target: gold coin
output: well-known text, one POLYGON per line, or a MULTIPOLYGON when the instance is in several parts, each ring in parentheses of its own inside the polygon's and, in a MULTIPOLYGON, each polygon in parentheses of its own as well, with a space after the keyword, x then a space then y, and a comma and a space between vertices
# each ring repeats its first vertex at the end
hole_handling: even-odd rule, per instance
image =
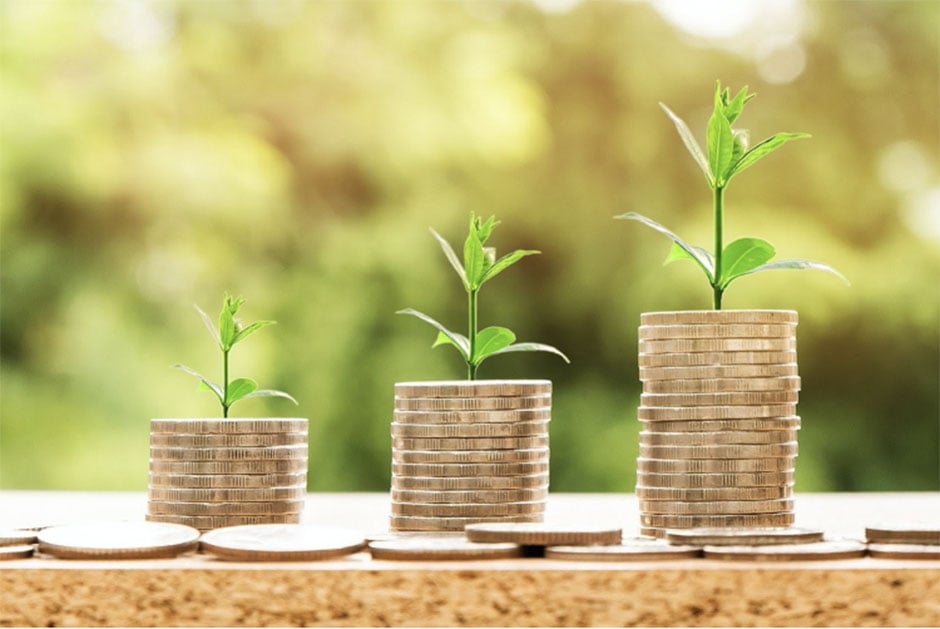
MULTIPOLYGON (((794 473, 792 469, 787 471, 750 472, 705 473, 660 473, 641 470, 637 471, 637 485, 654 488, 744 488, 792 486, 794 482, 794 473)), ((644 463, 642 467, 659 467, 659 464, 644 463)))
POLYGON ((670 325, 721 324, 798 324, 798 312, 790 310, 688 310, 641 313, 641 325, 649 326, 670 325))
POLYGON ((407 464, 392 462, 392 475, 454 477, 481 476, 526 476, 546 473, 550 470, 547 462, 535 462, 491 464, 407 464))
POLYGON ((503 542, 536 546, 607 545, 620 544, 623 537, 622 528, 616 526, 587 524, 583 525, 568 526, 549 523, 516 523, 492 522, 469 525, 466 528, 467 539, 474 542, 496 543, 503 542))
POLYGON ((31 544, 26 544, 24 545, 8 545, 0 546, 0 560, 11 560, 28 558, 34 555, 35 547, 31 544))
POLYGON ((516 423, 537 420, 549 420, 551 416, 551 409, 547 407, 539 409, 527 409, 496 411, 407 411, 395 410, 394 415, 394 421, 409 424, 428 424, 432 425, 453 424, 516 423))
POLYGON ((682 407, 659 407, 639 406, 638 411, 638 417, 640 421, 689 421, 735 419, 755 419, 793 416, 796 411, 796 403, 786 403, 782 404, 745 406, 724 405, 714 406, 682 407))
POLYGON ((789 527, 775 528, 760 527, 751 529, 745 528, 719 528, 670 530, 666 531, 666 538, 672 543, 702 546, 756 546, 821 542, 824 534, 822 530, 789 527))
POLYGON ((392 453, 393 461, 403 463, 500 463, 538 461, 549 461, 549 450, 546 446, 538 448, 499 450, 467 450, 445 451, 422 450, 418 451, 393 449, 392 453))
POLYGON ((878 524, 866 527, 866 538, 869 542, 880 543, 923 544, 940 544, 940 522, 936 521, 932 522, 915 522, 884 524, 878 524))
POLYGON ((503 522, 520 523, 541 521, 543 513, 505 516, 469 517, 429 517, 407 516, 390 516, 390 528, 394 531, 431 531, 435 532, 456 531, 463 531, 467 525, 483 522, 503 522))
POLYGON ((31 544, 37 541, 36 531, 25 530, 21 529, 0 529, 0 547, 19 546, 27 544, 31 544))
POLYGON ((792 485, 788 484, 752 487, 742 486, 701 488, 681 487, 660 487, 638 486, 634 489, 638 499, 642 500, 695 502, 702 501, 739 501, 766 500, 788 498, 792 496, 792 485))
POLYGON ((794 403, 798 402, 798 391, 756 391, 752 392, 691 393, 675 394, 643 393, 641 397, 641 405, 651 407, 697 407, 704 406, 745 405, 749 406, 794 403))
POLYGON ((470 542, 464 539, 449 537, 402 538, 369 542, 369 548, 374 559, 397 560, 435 560, 492 559, 513 558, 522 556, 522 549, 517 544, 503 543, 486 544, 470 542))
POLYGON ((796 324, 693 324, 691 325, 640 325, 639 330, 639 339, 644 340, 675 339, 720 338, 781 338, 795 336, 796 324))
POLYGON ((304 418, 232 418, 228 419, 151 419, 151 433, 178 433, 183 434, 206 433, 253 433, 308 432, 308 420, 304 418))
POLYGON ((405 382, 395 384, 395 396, 402 398, 410 397, 427 398, 440 397, 444 398, 457 397, 469 398, 492 397, 520 397, 549 395, 552 391, 552 383, 548 380, 478 380, 472 381, 460 380, 452 381, 405 382))
POLYGON ((802 561, 833 560, 863 557, 866 552, 866 544, 853 540, 843 541, 824 541, 801 544, 768 545, 764 546, 704 546, 704 554, 706 558, 729 560, 786 561, 802 561))
POLYGON ((687 394, 774 391, 800 391, 800 379, 797 375, 788 377, 756 378, 733 378, 658 380, 648 380, 643 383, 643 392, 653 394, 687 394))
POLYGON ((418 490, 435 491, 472 490, 502 490, 529 489, 547 487, 549 482, 549 474, 544 472, 529 475, 495 476, 467 476, 463 477, 455 476, 444 477, 408 476, 393 474, 391 482, 392 490, 418 490))
POLYGON ((450 503, 432 503, 426 504, 406 502, 391 502, 391 508, 392 516, 443 517, 477 517, 504 516, 543 513, 546 505, 544 500, 528 502, 488 503, 450 503))
POLYGON ((297 486, 289 487, 250 488, 168 488, 151 486, 148 490, 148 499, 157 501, 214 503, 234 501, 243 502, 260 502, 305 499, 307 493, 305 484, 297 486))
POLYGON ((538 396, 512 397, 499 397, 481 398, 477 397, 465 398, 433 398, 395 397, 395 409, 402 411, 412 410, 435 411, 495 410, 508 410, 549 408, 551 404, 551 395, 542 395, 538 396))
POLYGON ((751 431, 776 431, 799 430, 801 423, 800 416, 791 415, 786 417, 747 419, 702 420, 676 421, 651 421, 641 420, 644 426, 644 430, 665 433, 692 432, 751 431))
POLYGON ((763 526, 772 527, 791 526, 795 520, 793 512, 783 513, 744 514, 726 515, 663 515, 640 513, 641 525, 646 527, 673 528, 731 527, 758 527, 763 526))
POLYGON ((201 549, 223 559, 238 561, 303 561, 316 560, 352 554, 366 548, 366 542, 363 536, 356 532, 340 528, 294 524, 261 524, 235 526, 209 531, 201 537, 201 549))
POLYGON ((92 522, 51 527, 38 532, 39 552, 65 559, 126 559, 169 558, 196 549, 200 533, 190 527, 173 524, 149 522, 92 522))
POLYGON ((391 489, 391 501, 398 502, 421 503, 499 503, 544 501, 548 495, 548 485, 529 489, 478 490, 443 491, 439 490, 429 491, 391 489))
POLYGON ((307 461, 306 457, 294 459, 232 461, 170 461, 158 459, 150 459, 150 473, 177 475, 204 475, 208 474, 219 475, 279 474, 304 471, 307 469, 307 461))
POLYGON ((776 500, 756 500, 736 501, 728 500, 693 502, 640 500, 639 505, 641 512, 650 514, 671 515, 724 515, 778 513, 793 511, 793 501, 789 499, 778 499, 776 500))
POLYGON ((792 337, 784 338, 747 338, 743 339, 727 338, 668 339, 660 340, 639 340, 639 355, 655 355, 681 353, 756 352, 778 352, 793 351, 797 349, 796 339, 792 337))
POLYGON ((537 436, 544 436, 548 434, 548 420, 542 420, 505 424, 461 424, 453 425, 411 424, 396 422, 391 423, 391 437, 414 438, 457 438, 468 439, 514 437, 537 436))
POLYGON ((272 524, 276 523, 285 524, 294 524, 299 523, 300 513, 292 513, 288 514, 250 515, 225 515, 203 516, 159 514, 146 514, 145 519, 151 522, 162 522, 183 524, 203 531, 241 525, 272 524))
POLYGON ((697 446, 727 444, 753 445, 758 444, 774 444, 797 441, 797 430, 759 430, 757 431, 728 431, 706 432, 667 432, 641 431, 639 435, 640 443, 653 446, 663 445, 670 446, 697 446))
POLYGON ((307 444, 307 432, 273 432, 271 433, 236 433, 216 434, 206 433, 186 434, 164 433, 150 433, 150 446, 155 447, 188 448, 215 448, 285 446, 303 444, 307 444))
POLYGON ((692 474, 715 473, 723 474, 727 473, 780 472, 792 472, 794 467, 794 460, 788 457, 748 459, 656 459, 639 457, 637 461, 637 472, 651 472, 671 474, 677 474, 688 473, 692 474))
POLYGON ((737 444, 725 445, 699 445, 683 446, 649 445, 639 443, 639 453, 641 457, 653 459, 723 459, 732 460, 741 459, 745 460, 754 459, 775 458, 780 457, 789 460, 796 456, 798 452, 798 442, 789 442, 774 444, 741 445, 737 444))
POLYGON ((695 353, 685 352, 651 354, 645 353, 638 355, 638 366, 643 367, 675 367, 745 365, 782 364, 793 363, 797 360, 796 351, 747 351, 699 352, 695 353))
POLYGON ((296 486, 306 486, 306 471, 291 473, 273 474, 164 474, 151 472, 149 476, 149 486, 155 488, 173 488, 200 489, 224 488, 239 489, 296 486))
POLYGON ((548 436, 535 436, 529 437, 475 438, 400 438, 396 437, 392 439, 393 454, 396 449, 429 451, 482 450, 524 450, 536 448, 544 448, 548 446, 548 436))
POLYGON ((148 503, 148 514, 153 515, 183 515, 192 516, 229 515, 268 515, 294 513, 301 513, 304 505, 304 500, 289 500, 242 502, 201 502, 163 501, 150 499, 148 503))
POLYGON ((308 449, 307 444, 290 446, 250 447, 236 448, 218 448, 150 447, 151 458, 167 461, 173 460, 188 461, 256 461, 298 459, 306 460, 308 449))
MULTIPOLYGON (((892 543, 888 544, 868 544, 868 551, 871 556, 877 558, 906 559, 930 559, 935 560, 940 559, 940 545, 932 544, 903 544, 892 543)), ((0 551, 4 550, 0 547, 0 551)))
POLYGON ((728 379, 757 378, 774 378, 798 376, 798 365, 794 362, 783 364, 725 365, 716 365, 665 367, 648 367, 640 366, 639 371, 640 380, 644 382, 658 380, 728 379))
POLYGON ((674 545, 658 540, 635 538, 613 545, 565 546, 550 546, 545 549, 545 557, 551 559, 586 561, 616 562, 627 561, 657 561, 700 557, 703 553, 700 547, 674 545))

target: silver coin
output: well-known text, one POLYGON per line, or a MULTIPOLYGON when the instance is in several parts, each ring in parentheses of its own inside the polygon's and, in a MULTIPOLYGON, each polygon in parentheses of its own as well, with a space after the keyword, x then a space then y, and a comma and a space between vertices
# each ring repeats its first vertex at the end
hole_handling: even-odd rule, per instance
POLYGON ((745 365, 785 364, 797 362, 797 354, 795 350, 786 351, 744 351, 704 352, 691 353, 687 352, 644 354, 638 355, 638 365, 642 367, 681 367, 704 366, 745 365))
POLYGON ((308 450, 307 444, 290 446, 211 448, 159 447, 150 447, 150 459, 168 461, 178 460, 183 461, 257 461, 306 459, 308 450))
POLYGON ((662 380, 686 380, 695 379, 702 380, 717 379, 768 378, 791 377, 798 376, 798 366, 796 362, 781 364, 771 363, 753 364, 684 366, 647 367, 639 366, 639 376, 641 381, 646 382, 662 380))
POLYGON ((663 541, 637 538, 623 540, 620 544, 610 545, 568 546, 550 546, 545 549, 545 558, 583 561, 621 562, 626 561, 657 561, 700 557, 702 553, 701 547, 672 545, 663 541))
POLYGON ((442 517, 478 517, 507 516, 543 513, 546 505, 545 500, 539 500, 528 502, 486 503, 430 503, 398 502, 393 500, 391 504, 391 512, 393 516, 442 517))
POLYGON ((788 498, 792 496, 792 484, 787 484, 753 487, 724 487, 702 488, 676 487, 659 487, 637 486, 634 491, 638 499, 647 500, 693 502, 700 501, 739 501, 766 500, 788 498))
POLYGON ((202 550, 223 559, 239 561, 307 561, 347 555, 363 550, 366 546, 365 538, 358 532, 340 528, 294 524, 260 524, 232 526, 209 531, 202 536, 201 543, 202 550))
POLYGON ((511 558, 520 557, 522 553, 521 549, 517 544, 501 543, 487 544, 470 542, 464 539, 449 537, 413 537, 369 542, 369 548, 374 559, 403 560, 467 560, 511 558))
POLYGON ((458 450, 454 451, 442 450, 407 450, 394 448, 392 452, 393 461, 403 463, 499 463, 545 461, 549 461, 549 449, 545 447, 524 449, 517 448, 501 450, 458 450))
POLYGON ((797 430, 760 430, 758 431, 724 431, 702 432, 676 432, 642 431, 639 434, 640 443, 651 446, 680 446, 684 447, 695 446, 740 445, 778 444, 791 442, 795 443, 798 437, 797 430))
POLYGON ((27 544, 23 545, 8 545, 0 546, 0 560, 12 560, 32 557, 35 551, 35 546, 31 544, 27 544))
POLYGON ((467 538, 471 541, 492 543, 505 542, 523 545, 547 546, 596 545, 620 544, 623 538, 622 528, 615 526, 599 524, 569 525, 562 525, 551 523, 504 523, 493 522, 468 525, 466 529, 467 538))
POLYGON ((509 410, 543 408, 551 407, 551 395, 537 395, 539 396, 508 397, 435 398, 395 397, 394 404, 396 410, 453 411, 476 410, 509 410))
MULTIPOLYGON (((540 436, 500 437, 494 438, 406 438, 396 437, 392 438, 393 454, 396 450, 409 451, 489 451, 496 450, 521 451, 535 449, 547 449, 548 443, 548 434, 540 436)), ((547 456, 542 458, 547 462, 547 456)))
POLYGON ((749 514, 776 513, 791 511, 793 507, 793 499, 771 499, 769 500, 749 500, 741 501, 727 500, 690 502, 665 500, 661 501, 640 500, 639 505, 641 512, 649 514, 670 515, 726 515, 749 514))
POLYGON ((261 502, 204 502, 162 501, 150 499, 148 503, 148 514, 153 515, 165 514, 170 515, 204 516, 219 515, 261 515, 294 514, 301 513, 304 506, 304 500, 281 500, 261 502))
POLYGON ((65 559, 136 559, 173 557, 195 549, 199 538, 199 532, 187 526, 153 522, 92 522, 51 527, 38 532, 39 552, 65 559))
POLYGON ((308 420, 304 418, 241 418, 219 419, 161 419, 151 419, 151 433, 175 433, 179 434, 212 433, 222 434, 230 433, 304 432, 308 431, 308 420))
POLYGON ((441 490, 445 491, 468 490, 502 490, 527 489, 547 487, 549 483, 549 476, 547 472, 525 475, 497 476, 452 476, 446 477, 408 476, 393 474, 391 484, 392 490, 441 490))
POLYGON ((452 381, 404 382, 395 384, 395 397, 421 397, 425 398, 440 397, 523 397, 552 394, 552 383, 548 380, 459 380, 452 381))
POLYGON ((306 485, 306 471, 292 473, 276 474, 251 474, 247 475, 231 474, 165 474, 150 472, 148 483, 150 487, 171 488, 188 488, 192 489, 207 488, 262 488, 306 485))
POLYGON ((303 500, 307 493, 306 484, 297 486, 287 487, 252 488, 245 489, 239 488, 199 488, 195 489, 150 487, 148 491, 148 498, 155 501, 212 503, 233 501, 244 502, 257 502, 291 500, 303 500))
POLYGON ((507 522, 516 523, 539 522, 544 517, 542 513, 504 516, 469 517, 428 517, 406 516, 391 516, 390 521, 390 526, 393 531, 462 531, 469 525, 484 522, 507 522))
POLYGON ((935 544, 940 545, 940 520, 932 522, 884 523, 876 524, 866 527, 866 539, 870 542, 880 543, 923 544, 935 544))
POLYGON ((677 394, 741 392, 780 391, 799 391, 801 386, 801 380, 798 375, 787 377, 777 377, 761 378, 757 377, 743 378, 708 378, 661 380, 647 380, 643 382, 643 392, 657 394, 677 394))
POLYGON ((441 425, 427 424, 409 424, 398 422, 391 422, 391 437, 414 438, 453 438, 474 439, 508 437, 535 436, 543 436, 548 434, 548 426, 549 420, 540 420, 527 422, 507 423, 441 425))
POLYGON ((156 459, 150 459, 150 474, 187 475, 229 475, 278 474, 302 472, 307 470, 307 458, 254 461, 171 461, 156 459))
POLYGON ((789 310, 684 310, 682 311, 670 311, 641 313, 641 325, 646 326, 673 325, 720 324, 798 324, 798 312, 789 310))
POLYGON ((527 476, 546 473, 550 470, 547 463, 535 462, 495 464, 405 464, 392 462, 392 475, 419 476, 457 477, 478 476, 527 476))
POLYGON ((794 514, 790 512, 781 513, 743 514, 721 515, 669 515, 640 513, 641 526, 664 528, 669 529, 673 528, 738 527, 776 527, 791 526, 794 521, 794 514))
POLYGON ((796 330, 796 325, 792 323, 772 324, 762 323, 758 324, 737 323, 733 324, 697 324, 675 325, 640 325, 638 332, 639 340, 666 339, 728 338, 775 338, 790 337, 794 335, 796 330))
POLYGON ((672 543, 702 546, 760 546, 765 545, 809 543, 823 541, 823 530, 788 527, 778 528, 760 527, 762 528, 720 528, 668 530, 665 537, 672 543))
POLYGON ((37 537, 36 531, 17 529, 0 529, 0 547, 28 545, 37 542, 37 537))
POLYGON ((794 416, 770 418, 674 421, 642 421, 643 429, 647 431, 671 433, 676 432, 711 432, 734 431, 763 431, 796 430, 800 428, 801 424, 800 416, 794 416))
POLYGON ((230 433, 220 434, 204 433, 186 434, 153 432, 150 436, 150 445, 154 447, 189 448, 230 448, 284 446, 307 444, 307 432, 238 433, 230 433))
POLYGON ((548 489, 547 484, 543 486, 531 489, 449 490, 411 490, 391 489, 391 498, 393 502, 402 502, 428 504, 433 503, 497 503, 543 501, 548 497, 548 489))
POLYGON ((709 473, 714 474, 768 472, 792 472, 794 468, 794 460, 790 457, 743 459, 655 459, 642 457, 637 459, 637 472, 647 472, 671 474, 704 474, 709 473))
POLYGON ((643 471, 637 471, 637 485, 652 488, 730 488, 792 487, 794 482, 794 473, 792 469, 785 471, 710 473, 690 473, 686 472, 672 473, 662 473, 643 471))
POLYGON ((518 423, 519 422, 549 420, 551 416, 551 407, 544 408, 494 411, 410 411, 394 410, 394 421, 405 424, 429 424, 433 425, 450 424, 518 423))
POLYGON ((736 419, 752 419, 782 417, 788 417, 796 414, 796 403, 786 403, 784 404, 741 406, 729 405, 686 407, 655 407, 639 406, 638 411, 638 418, 642 421, 680 421, 736 419))
MULTIPOLYGON (((904 559, 919 559, 936 560, 940 559, 940 545, 934 544, 906 544, 891 543, 887 544, 868 544, 868 551, 871 556, 877 558, 904 559)), ((0 547, 0 551, 4 550, 0 547)))
POLYGON ((805 561, 830 560, 856 558, 864 556, 866 552, 866 544, 852 540, 843 541, 825 541, 802 544, 771 545, 759 546, 704 546, 704 554, 706 558, 730 560, 782 561, 805 561))
POLYGON ((299 524, 300 514, 296 513, 288 514, 260 515, 227 515, 205 516, 158 514, 149 514, 144 517, 150 522, 162 522, 183 524, 203 531, 238 525, 279 523, 284 524, 299 524))
POLYGON ((771 458, 792 458, 798 454, 798 443, 794 442, 748 445, 733 444, 727 445, 698 445, 682 446, 660 445, 648 445, 641 442, 639 446, 639 456, 654 459, 756 459, 771 458))
POLYGON ((670 354, 679 353, 730 352, 772 352, 796 350, 796 339, 793 335, 776 338, 712 338, 639 340, 639 351, 641 355, 670 354))
POLYGON ((689 393, 641 393, 641 405, 651 407, 696 407, 733 405, 740 406, 768 405, 799 402, 799 391, 751 391, 749 392, 689 393))

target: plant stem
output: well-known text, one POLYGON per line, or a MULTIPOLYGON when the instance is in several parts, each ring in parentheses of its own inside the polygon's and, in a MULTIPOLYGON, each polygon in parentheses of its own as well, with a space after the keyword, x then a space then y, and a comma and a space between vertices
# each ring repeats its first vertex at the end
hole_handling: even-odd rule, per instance
POLYGON ((469 322, 468 327, 469 350, 468 371, 468 380, 475 380, 477 367, 475 362, 477 329, 478 297, 478 289, 471 289, 468 294, 469 295, 468 308, 468 318, 469 322))
POLYGON ((228 398, 229 372, 229 350, 223 350, 223 400, 222 404, 223 410, 223 418, 227 418, 228 414, 229 406, 227 402, 228 398))
POLYGON ((715 239, 714 243, 715 258, 714 279, 712 284, 714 293, 713 301, 715 310, 720 310, 722 298, 723 290, 720 285, 722 274, 723 227, 723 198, 724 188, 719 186, 714 189, 714 233, 715 239))

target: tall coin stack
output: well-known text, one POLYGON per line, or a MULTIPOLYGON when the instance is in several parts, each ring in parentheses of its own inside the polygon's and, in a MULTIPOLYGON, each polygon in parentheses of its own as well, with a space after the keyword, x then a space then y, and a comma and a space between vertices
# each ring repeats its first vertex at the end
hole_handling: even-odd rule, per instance
POLYGON ((546 380, 487 380, 483 381, 450 381, 397 383, 395 387, 395 413, 391 428, 392 446, 391 529, 398 531, 462 531, 466 524, 485 522, 542 522, 549 485, 549 424, 551 412, 551 382, 546 380))
POLYGON ((152 419, 151 424, 147 520, 185 524, 203 531, 232 525, 271 523, 299 523, 306 493, 308 421, 300 418, 251 419, 152 419))
POLYGON ((795 414, 800 385, 796 354, 796 311, 695 311, 642 313, 639 331, 639 368, 643 389, 638 415, 641 425, 636 489, 643 533, 662 537, 666 529, 788 526, 794 522, 792 491, 800 418, 795 414))

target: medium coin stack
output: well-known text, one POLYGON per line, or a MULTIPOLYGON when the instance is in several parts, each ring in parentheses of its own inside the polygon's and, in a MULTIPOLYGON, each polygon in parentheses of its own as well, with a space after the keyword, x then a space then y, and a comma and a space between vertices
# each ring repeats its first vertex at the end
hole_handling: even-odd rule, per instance
POLYGON ((551 382, 546 380, 485 380, 481 381, 398 382, 395 386, 395 411, 391 429, 392 448, 391 529, 397 531, 462 531, 467 524, 483 522, 542 522, 549 485, 548 427, 551 411, 551 382))
POLYGON ((151 421, 147 520, 185 524, 203 531, 237 525, 299 522, 306 495, 307 449, 308 421, 301 418, 252 419, 155 419, 151 421))
POLYGON ((795 414, 800 383, 796 358, 796 311, 749 310, 745 311, 695 311, 642 313, 639 331, 639 367, 643 390, 638 415, 641 425, 636 489, 643 533, 662 537, 666 530, 708 527, 784 527, 794 523, 792 488, 800 418, 795 414))

